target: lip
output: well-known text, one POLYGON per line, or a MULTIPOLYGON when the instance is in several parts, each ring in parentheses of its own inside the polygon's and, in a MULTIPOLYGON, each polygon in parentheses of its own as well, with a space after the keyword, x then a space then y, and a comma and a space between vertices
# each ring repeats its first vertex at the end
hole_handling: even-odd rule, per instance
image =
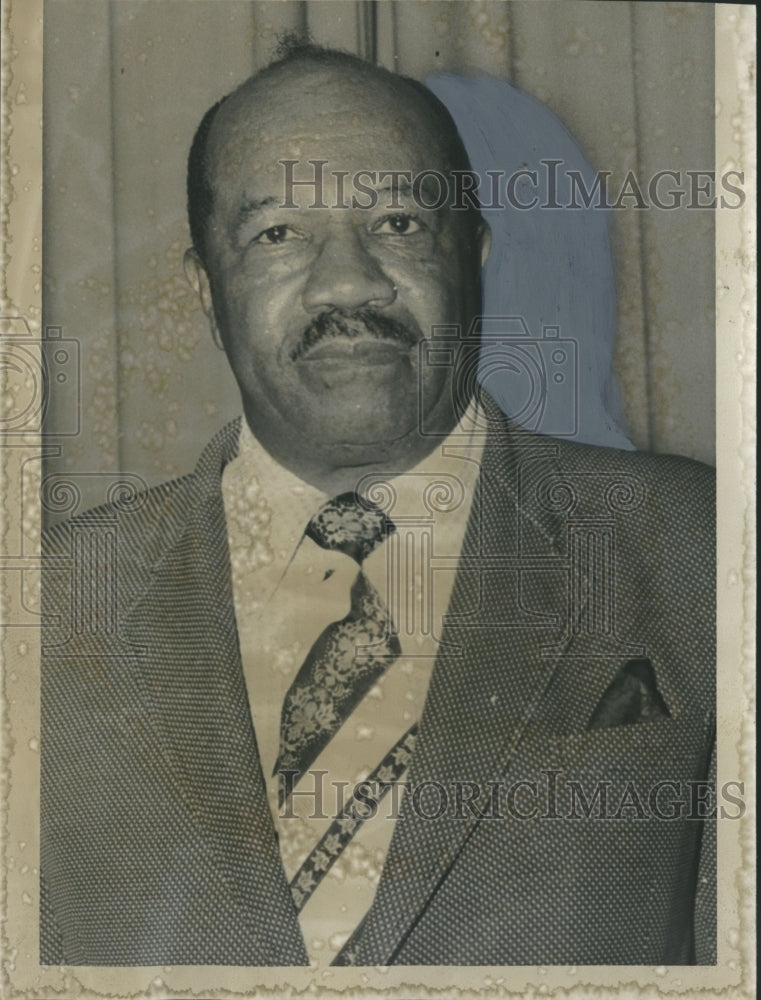
POLYGON ((321 362, 347 362, 357 365, 380 365, 397 363, 401 357, 409 353, 408 348, 400 342, 383 339, 354 339, 332 338, 321 342, 307 352, 300 360, 310 363, 321 362))

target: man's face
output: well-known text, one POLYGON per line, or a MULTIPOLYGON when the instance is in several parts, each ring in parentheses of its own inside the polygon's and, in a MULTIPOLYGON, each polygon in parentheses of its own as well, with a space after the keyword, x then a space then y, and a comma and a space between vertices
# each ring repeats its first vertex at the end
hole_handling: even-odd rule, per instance
POLYGON ((203 301, 240 386, 247 420, 256 436, 283 464, 332 468, 373 464, 415 452, 422 405, 427 427, 438 426, 445 432, 453 426, 449 368, 421 365, 419 345, 434 325, 460 323, 465 329, 478 307, 480 256, 465 213, 448 207, 429 211, 414 202, 410 191, 391 192, 389 178, 375 185, 380 191, 375 208, 339 207, 338 200, 350 205, 358 171, 449 171, 440 140, 409 93, 345 69, 310 67, 282 71, 232 98, 221 108, 210 135, 209 176, 214 194, 205 265, 196 271, 203 301), (282 160, 296 160, 294 180, 314 179, 314 159, 324 160, 323 208, 315 207, 315 187, 296 185, 287 191, 282 160), (344 198, 336 197, 336 173, 343 177, 344 198), (289 200, 298 207, 280 207, 289 200))

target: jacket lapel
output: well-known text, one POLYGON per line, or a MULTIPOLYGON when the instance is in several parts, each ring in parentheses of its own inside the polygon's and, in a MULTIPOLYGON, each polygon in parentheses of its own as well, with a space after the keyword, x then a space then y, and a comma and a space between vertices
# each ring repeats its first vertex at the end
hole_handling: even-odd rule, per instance
MULTIPOLYGON (((537 624, 521 609, 519 560, 528 527, 531 535, 540 532, 543 552, 551 553, 555 548, 552 526, 526 524, 521 508, 519 458, 553 466, 557 446, 533 437, 531 446, 512 442, 503 417, 492 410, 481 468, 459 564, 442 645, 432 676, 413 759, 407 776, 408 787, 372 908, 349 946, 348 962, 389 965, 471 831, 476 818, 456 818, 450 809, 435 821, 421 814, 435 811, 439 784, 449 796, 454 782, 475 782, 479 790, 478 803, 486 803, 490 782, 500 779, 555 670, 557 655, 543 657, 537 640, 537 624), (430 782, 431 799, 422 796, 413 805, 411 791, 430 782)), ((557 604, 563 581, 543 572, 534 582, 548 608, 557 604)), ((551 617, 539 618, 540 635, 561 639, 551 617)))
POLYGON ((144 651, 137 661, 140 678, 165 760, 175 778, 178 795, 183 799, 228 891, 252 921, 250 964, 305 964, 307 957, 282 865, 258 756, 241 664, 233 606, 225 516, 219 484, 222 468, 237 449, 239 426, 236 422, 215 438, 200 460, 187 495, 185 516, 154 568, 151 582, 124 624, 125 634, 144 651))
POLYGON ((487 809, 491 783, 505 778, 524 735, 584 728, 594 705, 594 692, 602 692, 616 668, 609 651, 580 665, 577 656, 587 656, 586 646, 568 615, 567 517, 550 504, 537 503, 538 485, 562 478, 558 442, 525 433, 509 424, 493 402, 488 400, 489 432, 451 603, 444 641, 461 648, 462 655, 438 654, 408 776, 408 786, 374 903, 340 960, 362 965, 391 963, 478 821, 467 809, 458 817, 451 808, 454 783, 474 782, 479 790, 477 802, 487 809), (422 813, 435 813, 441 791, 448 796, 449 810, 433 821, 422 813), (411 791, 429 784, 429 799, 422 793, 413 805, 411 791), (579 669, 586 677, 579 694, 579 669))

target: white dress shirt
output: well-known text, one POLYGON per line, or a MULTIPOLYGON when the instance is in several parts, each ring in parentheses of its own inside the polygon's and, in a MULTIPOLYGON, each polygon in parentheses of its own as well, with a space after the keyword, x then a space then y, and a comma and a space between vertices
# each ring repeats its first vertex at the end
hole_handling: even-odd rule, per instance
MULTIPOLYGON (((272 773, 279 753, 281 708, 285 696, 316 638, 329 623, 342 619, 350 609, 350 588, 360 568, 348 555, 324 549, 303 534, 308 522, 329 497, 279 465, 259 444, 243 419, 238 456, 224 469, 222 485, 230 549, 235 611, 243 667, 259 753, 287 877, 291 880, 361 780, 365 779, 421 714, 466 527, 483 445, 482 423, 473 405, 455 430, 418 465, 402 475, 364 477, 357 482, 357 492, 381 504, 397 530, 365 559, 362 569, 389 608, 400 639, 402 654, 357 706, 296 786, 290 818, 278 808, 278 780, 272 773)), ((389 846, 403 790, 402 786, 388 793, 375 816, 363 824, 300 912, 300 925, 313 966, 328 966, 370 907, 389 846)))

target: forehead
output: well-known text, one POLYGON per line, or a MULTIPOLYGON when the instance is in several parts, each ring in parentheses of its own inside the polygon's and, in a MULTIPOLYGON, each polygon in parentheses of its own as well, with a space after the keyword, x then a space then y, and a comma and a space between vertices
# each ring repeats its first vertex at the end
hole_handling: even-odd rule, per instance
POLYGON ((271 191, 283 178, 282 159, 298 160, 306 166, 311 159, 327 161, 325 171, 404 170, 417 174, 424 170, 447 170, 446 141, 423 99, 406 84, 353 69, 307 65, 297 65, 245 85, 220 108, 208 139, 207 172, 216 196, 237 195, 242 187, 271 191))

